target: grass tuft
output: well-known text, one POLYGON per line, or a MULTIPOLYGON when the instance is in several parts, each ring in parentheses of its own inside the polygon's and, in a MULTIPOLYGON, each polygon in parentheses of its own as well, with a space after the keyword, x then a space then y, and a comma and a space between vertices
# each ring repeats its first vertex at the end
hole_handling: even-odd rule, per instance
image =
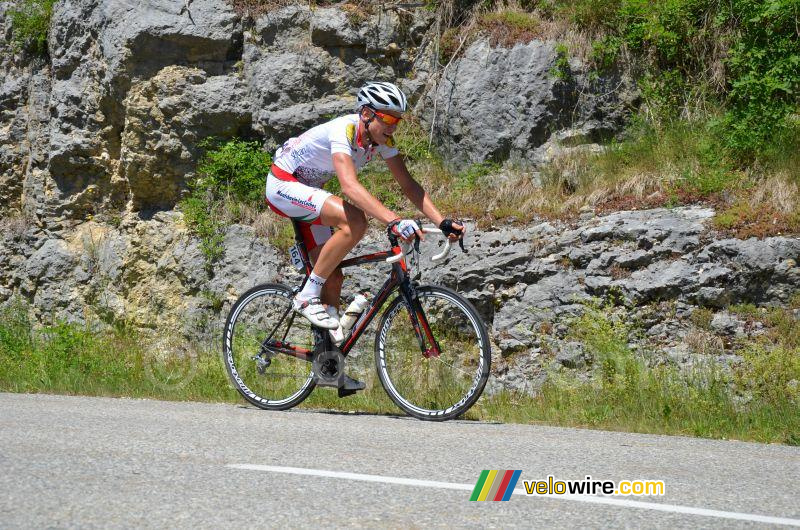
POLYGON ((34 54, 42 55, 47 52, 47 40, 49 32, 49 26, 55 0, 18 0, 8 11, 11 21, 12 36, 11 41, 14 48, 18 50, 24 49, 34 54))
POLYGON ((573 323, 572 336, 583 341, 593 361, 594 376, 588 383, 572 375, 552 374, 536 396, 502 392, 482 401, 469 415, 476 418, 490 417, 507 421, 526 423, 542 423, 638 432, 689 435, 702 437, 750 440, 800 445, 800 395, 798 391, 800 350, 782 343, 749 347, 740 367, 732 374, 711 363, 699 364, 684 370, 669 364, 652 366, 628 347, 628 337, 633 330, 621 320, 615 320, 612 311, 591 305, 584 314, 573 323))
POLYGON ((205 151, 197 166, 198 177, 190 185, 190 193, 179 205, 183 211, 189 228, 200 238, 202 249, 209 267, 223 255, 224 227, 234 222, 252 221, 259 219, 262 233, 277 236, 277 242, 283 242, 282 231, 259 217, 258 212, 265 210, 263 193, 266 177, 271 164, 271 154, 264 152, 258 141, 248 141, 235 138, 224 142, 210 137, 199 144, 205 151))
MULTIPOLYGON (((582 342, 593 373, 589 381, 568 371, 554 372, 535 396, 503 391, 483 397, 467 414, 468 419, 547 424, 615 430, 800 444, 800 333, 791 309, 762 309, 751 306, 731 307, 732 312, 765 322, 768 332, 762 340, 744 345, 742 361, 733 371, 724 371, 716 365, 699 363, 684 369, 668 364, 651 365, 643 354, 634 352, 627 343, 639 330, 611 308, 590 304, 569 328, 570 339, 582 342)), ((229 386, 217 348, 188 344, 181 337, 144 335, 125 325, 99 331, 73 324, 60 323, 38 328, 32 327, 25 305, 17 304, 0 312, 0 391, 143 397, 160 399, 241 402, 239 395, 229 386)), ((302 407, 386 414, 400 413, 384 392, 371 366, 371 355, 365 350, 350 365, 367 384, 367 390, 342 401, 329 389, 317 389, 302 407)), ((705 325, 705 316, 698 316, 699 323, 705 325)))

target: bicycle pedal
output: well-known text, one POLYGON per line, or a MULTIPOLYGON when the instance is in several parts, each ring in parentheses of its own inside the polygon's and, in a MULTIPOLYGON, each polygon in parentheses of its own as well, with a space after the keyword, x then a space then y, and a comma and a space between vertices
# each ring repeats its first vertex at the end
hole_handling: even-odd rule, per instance
POLYGON ((339 398, 343 398, 354 394, 358 392, 359 390, 352 389, 352 390, 345 389, 341 387, 339 387, 337 392, 339 398))

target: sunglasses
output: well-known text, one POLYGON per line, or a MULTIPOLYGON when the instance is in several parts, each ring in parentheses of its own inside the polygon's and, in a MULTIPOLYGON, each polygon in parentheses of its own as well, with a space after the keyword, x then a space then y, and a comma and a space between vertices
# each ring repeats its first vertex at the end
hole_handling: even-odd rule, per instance
POLYGON ((383 113, 375 110, 372 112, 384 123, 388 125, 394 125, 400 122, 403 119, 400 117, 396 117, 392 115, 383 113))

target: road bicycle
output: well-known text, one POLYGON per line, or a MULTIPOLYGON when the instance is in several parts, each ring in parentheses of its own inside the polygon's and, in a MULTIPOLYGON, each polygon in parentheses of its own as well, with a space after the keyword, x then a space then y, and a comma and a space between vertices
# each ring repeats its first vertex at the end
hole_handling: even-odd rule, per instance
MULTIPOLYGON (((491 360, 490 342, 484 323, 471 303, 452 289, 435 285, 420 285, 412 276, 409 256, 414 247, 389 234, 390 250, 355 257, 341 261, 340 268, 383 262, 392 265, 388 277, 338 347, 327 330, 316 327, 292 310, 292 299, 305 283, 312 268, 297 222, 293 220, 296 244, 290 251, 291 258, 306 274, 299 288, 271 282, 246 291, 232 306, 223 330, 223 359, 230 381, 247 402, 263 409, 284 410, 299 405, 318 386, 338 387, 340 398, 348 394, 342 390, 345 360, 374 318, 382 311, 375 334, 375 366, 382 386, 393 402, 409 415, 422 420, 447 420, 464 414, 480 397, 489 376, 491 360)), ((444 249, 432 258, 435 263, 443 260, 450 251, 451 241, 445 237, 444 249)), ((443 235, 438 228, 422 228, 423 233, 443 235)))

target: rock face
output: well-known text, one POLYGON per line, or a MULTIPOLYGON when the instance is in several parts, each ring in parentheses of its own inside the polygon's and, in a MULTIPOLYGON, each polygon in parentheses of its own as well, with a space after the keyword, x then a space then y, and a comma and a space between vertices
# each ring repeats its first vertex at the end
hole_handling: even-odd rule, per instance
MULTIPOLYGON (((225 232, 223 257, 210 268, 176 206, 195 171, 202 138, 257 137, 269 148, 327 117, 353 109, 355 88, 370 79, 397 80, 418 103, 449 158, 462 165, 493 159, 538 164, 562 149, 596 149, 593 143, 618 131, 635 96, 623 78, 590 79, 584 66, 572 60, 566 76, 552 75, 558 57, 554 43, 536 42, 498 50, 477 41, 438 78, 419 58, 430 58, 429 35, 434 14, 423 8, 375 6, 369 13, 299 5, 277 8, 253 21, 241 19, 224 0, 145 0, 60 0, 54 7, 48 58, 32 58, 11 48, 7 3, 0 1, 0 290, 0 305, 19 297, 31 303, 38 318, 91 323, 126 322, 144 328, 170 328, 217 343, 220 325, 232 301, 247 288, 266 281, 298 282, 283 253, 256 236, 252 227, 233 225, 225 232)), ((582 369, 589 361, 582 345, 567 337, 566 328, 594 296, 614 301, 619 312, 644 312, 648 339, 661 340, 670 359, 690 358, 684 343, 687 317, 700 306, 716 310, 738 302, 780 305, 800 289, 800 240, 791 238, 756 240, 715 240, 705 224, 712 212, 702 207, 615 213, 569 225, 548 222, 470 232, 470 254, 453 253, 443 265, 419 264, 425 281, 453 286, 474 302, 491 331, 496 356, 494 385, 527 391, 541 384, 549 362, 565 369, 582 369)), ((385 276, 385 267, 361 270, 347 280, 347 291, 376 288, 385 276)), ((710 329, 734 336, 752 332, 724 310, 711 318, 710 329)), ((368 238, 357 251, 384 249, 385 241, 380 236, 368 238)))
MULTIPOLYGON (((253 128, 269 140, 280 142, 319 123, 329 116, 353 111, 355 90, 366 81, 384 79, 402 82, 411 69, 414 55, 432 21, 432 14, 425 10, 390 9, 370 15, 355 14, 335 8, 309 8, 305 5, 289 7, 265 14, 257 20, 245 42, 243 76, 249 88, 254 110, 253 128)), ((417 84, 405 83, 412 93, 417 84)))
POLYGON ((355 89, 369 79, 402 79, 410 69, 412 56, 432 18, 427 10, 374 10, 373 15, 353 17, 338 9, 295 6, 274 10, 246 25, 224 0, 165 1, 69 0, 55 4, 49 40, 49 60, 31 59, 14 52, 10 45, 10 22, 0 9, 0 61, 6 74, 0 86, 0 158, 1 208, 19 209, 49 229, 67 228, 101 212, 153 212, 173 209, 193 175, 200 150, 197 144, 206 137, 259 136, 270 148, 330 115, 353 110, 355 89))
POLYGON ((562 146, 588 145, 619 131, 633 97, 627 84, 615 78, 590 80, 585 67, 573 60, 567 76, 552 75, 558 56, 554 42, 535 41, 509 49, 491 48, 485 40, 475 43, 438 78, 429 66, 433 13, 427 9, 390 6, 358 11, 295 5, 270 10, 256 20, 242 20, 224 0, 193 0, 183 3, 164 0, 66 0, 55 4, 50 31, 48 59, 33 59, 14 51, 9 44, 11 29, 4 8, 0 14, 0 61, 6 74, 0 86, 0 184, 0 207, 22 210, 43 225, 68 228, 100 212, 160 211, 172 209, 185 191, 200 153, 197 143, 205 137, 256 136, 271 150, 288 138, 328 118, 352 110, 356 88, 371 79, 395 80, 418 102, 424 118, 435 123, 437 141, 455 164, 495 161, 541 162, 562 146))
POLYGON ((126 113, 124 130, 121 137, 120 168, 128 183, 133 208, 137 210, 151 208, 168 209, 176 204, 188 181, 194 176, 195 165, 200 153, 199 142, 209 136, 232 137, 249 128, 251 116, 245 99, 246 91, 243 83, 233 76, 210 76, 204 71, 196 68, 168 66, 148 80, 138 84, 129 91, 125 103, 126 113))
POLYGON ((463 56, 456 58, 443 73, 440 80, 427 92, 420 105, 426 122, 433 126, 434 136, 450 162, 458 166, 493 160, 498 162, 539 163, 547 159, 547 150, 560 145, 592 144, 609 138, 620 131, 637 97, 630 80, 616 76, 597 77, 589 75, 587 67, 576 60, 571 61, 568 70, 555 75, 554 70, 559 59, 556 43, 535 40, 509 49, 491 47, 487 40, 480 40, 467 48, 463 56))

